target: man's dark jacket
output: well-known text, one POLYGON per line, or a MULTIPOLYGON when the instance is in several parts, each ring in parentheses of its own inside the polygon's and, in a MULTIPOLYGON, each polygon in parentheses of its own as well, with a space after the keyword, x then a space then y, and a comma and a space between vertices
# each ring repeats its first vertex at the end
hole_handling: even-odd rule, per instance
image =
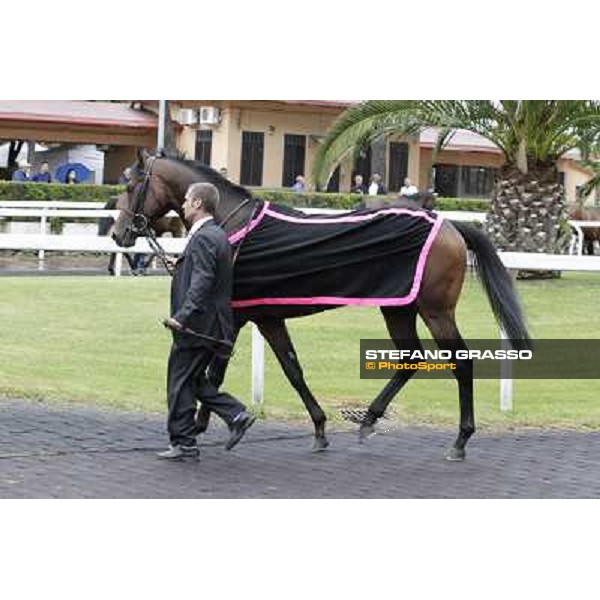
MULTIPOLYGON (((233 335, 233 318, 231 306, 232 277, 231 250, 225 232, 212 220, 203 224, 189 241, 183 254, 177 262, 171 289, 171 316, 186 328, 205 335, 230 341, 233 335)), ((178 345, 184 347, 207 346, 207 343, 188 334, 175 333, 174 338, 178 345)), ((213 350, 222 351, 223 347, 209 345, 213 350)))

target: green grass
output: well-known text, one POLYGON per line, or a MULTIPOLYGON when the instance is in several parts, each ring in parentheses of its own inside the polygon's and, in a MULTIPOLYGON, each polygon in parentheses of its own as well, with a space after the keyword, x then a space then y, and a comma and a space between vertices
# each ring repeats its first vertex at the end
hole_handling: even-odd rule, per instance
MULTIPOLYGON (((171 338, 157 321, 168 314, 169 281, 165 278, 4 278, 0 279, 0 391, 1 395, 93 404, 137 411, 165 412, 165 366, 171 338)), ((384 323, 377 310, 347 308, 288 322, 310 387, 334 419, 340 406, 366 407, 385 382, 380 380, 361 380, 358 376, 359 339, 385 337, 384 323)), ((515 410, 509 414, 499 413, 497 381, 476 381, 476 415, 479 423, 486 426, 543 426, 600 427, 599 385, 597 381, 521 380, 515 382, 515 410)), ((534 338, 594 338, 600 330, 600 315, 595 307, 600 294, 600 276, 566 273, 561 280, 518 283, 518 287, 534 338)), ((412 381, 393 403, 393 414, 405 423, 457 424, 458 412, 456 385, 453 380, 412 381)), ((498 330, 480 285, 469 277, 459 305, 458 323, 465 338, 496 338, 498 330)), ((285 379, 270 350, 267 349, 265 415, 273 418, 308 419, 300 400, 285 379)), ((248 402, 250 383, 250 328, 243 331, 224 387, 248 402)))

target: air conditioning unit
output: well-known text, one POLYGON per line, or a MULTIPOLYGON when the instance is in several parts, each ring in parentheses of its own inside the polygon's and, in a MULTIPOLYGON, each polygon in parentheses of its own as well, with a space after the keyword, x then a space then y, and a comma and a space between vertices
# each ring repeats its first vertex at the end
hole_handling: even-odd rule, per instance
POLYGON ((198 123, 198 111, 194 109, 182 108, 179 112, 178 122, 182 125, 194 125, 198 123))
POLYGON ((219 124, 220 120, 220 111, 218 107, 210 106, 204 106, 199 108, 199 123, 206 125, 215 125, 219 124))

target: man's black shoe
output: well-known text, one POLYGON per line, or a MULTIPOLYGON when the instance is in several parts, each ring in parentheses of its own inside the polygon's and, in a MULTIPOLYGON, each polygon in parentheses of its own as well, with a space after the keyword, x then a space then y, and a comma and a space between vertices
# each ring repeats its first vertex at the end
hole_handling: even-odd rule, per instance
POLYGON ((158 453, 157 456, 159 459, 176 461, 185 460, 199 460, 199 450, 197 446, 184 446, 177 445, 173 446, 170 446, 168 450, 158 453))
POLYGON ((252 426, 256 419, 256 417, 250 413, 245 411, 238 415, 229 428, 231 433, 228 442, 226 443, 225 450, 232 450, 239 442, 243 437, 248 429, 252 426))

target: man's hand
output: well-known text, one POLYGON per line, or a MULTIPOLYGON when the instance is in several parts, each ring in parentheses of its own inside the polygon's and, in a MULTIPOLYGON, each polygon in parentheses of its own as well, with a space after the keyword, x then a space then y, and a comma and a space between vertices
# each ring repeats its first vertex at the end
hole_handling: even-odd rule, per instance
POLYGON ((176 320, 174 318, 168 317, 170 318, 164 318, 162 322, 165 327, 176 331, 181 331, 184 329, 182 325, 176 320))

